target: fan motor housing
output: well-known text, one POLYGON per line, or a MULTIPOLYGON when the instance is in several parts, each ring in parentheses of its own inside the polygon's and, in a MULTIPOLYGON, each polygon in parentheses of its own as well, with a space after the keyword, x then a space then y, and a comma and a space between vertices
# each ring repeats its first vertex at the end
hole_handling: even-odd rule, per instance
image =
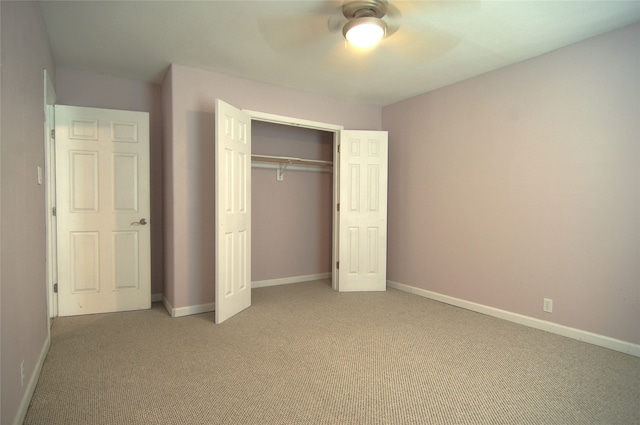
POLYGON ((343 4, 342 9, 343 15, 349 20, 366 17, 381 18, 387 13, 388 3, 386 0, 355 0, 353 1, 347 1, 343 4))

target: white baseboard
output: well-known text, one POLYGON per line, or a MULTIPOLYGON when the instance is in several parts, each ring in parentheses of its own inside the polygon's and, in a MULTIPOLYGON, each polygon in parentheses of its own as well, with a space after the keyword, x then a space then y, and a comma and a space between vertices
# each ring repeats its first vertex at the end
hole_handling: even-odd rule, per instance
POLYGON ((313 281, 330 278, 332 277, 331 271, 326 273, 314 274, 309 275, 297 276, 285 278, 258 281, 251 282, 252 288, 257 288, 273 286, 304 282, 313 281))
POLYGON ((585 342, 605 348, 640 357, 640 345, 581 330, 499 309, 468 301, 407 285, 391 281, 387 281, 388 287, 396 289, 469 310, 477 312, 555 334, 585 342))
POLYGON ((159 302, 163 300, 163 294, 161 293, 157 293, 155 294, 151 294, 151 302, 159 302))
MULTIPOLYGON (((156 302, 155 297, 161 297, 157 301, 162 301, 166 309, 172 317, 179 317, 215 311, 215 303, 211 303, 175 308, 169 302, 162 294, 152 294, 152 302, 156 302)), ((252 288, 266 287, 280 285, 312 281, 331 278, 331 272, 327 273, 324 273, 276 279, 267 280, 252 282, 252 288)))
POLYGON ((171 316, 172 317, 179 317, 210 312, 215 311, 215 303, 211 303, 182 307, 174 308, 164 296, 162 300, 164 306, 171 316))
POLYGON ((34 393, 42 370, 43 365, 51 343, 50 335, 48 335, 42 348, 33 372, 28 382, 27 387, 18 409, 14 422, 15 425, 19 425, 23 423, 25 418, 34 393))
POLYGON ((173 308, 167 299, 163 296, 162 298, 162 302, 165 308, 169 314, 173 317, 175 317, 172 313, 173 308))

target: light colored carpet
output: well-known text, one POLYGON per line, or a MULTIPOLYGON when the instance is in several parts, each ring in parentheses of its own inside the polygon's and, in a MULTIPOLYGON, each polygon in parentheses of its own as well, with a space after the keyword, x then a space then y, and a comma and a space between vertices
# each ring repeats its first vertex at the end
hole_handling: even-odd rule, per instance
POLYGON ((253 289, 253 307, 220 325, 213 324, 213 313, 172 319, 159 303, 147 311, 60 318, 53 321, 52 344, 24 424, 477 424, 640 424, 640 359, 391 289, 383 293, 335 293, 326 281, 253 289))

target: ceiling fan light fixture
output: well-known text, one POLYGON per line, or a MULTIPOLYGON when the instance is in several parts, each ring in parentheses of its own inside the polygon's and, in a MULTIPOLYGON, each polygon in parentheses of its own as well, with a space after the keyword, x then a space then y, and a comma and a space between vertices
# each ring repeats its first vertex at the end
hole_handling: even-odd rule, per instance
POLYGON ((384 36, 386 32, 386 24, 382 19, 374 17, 361 17, 359 18, 353 19, 346 23, 343 28, 343 34, 349 43, 360 48, 366 48, 371 47, 379 42, 384 36))

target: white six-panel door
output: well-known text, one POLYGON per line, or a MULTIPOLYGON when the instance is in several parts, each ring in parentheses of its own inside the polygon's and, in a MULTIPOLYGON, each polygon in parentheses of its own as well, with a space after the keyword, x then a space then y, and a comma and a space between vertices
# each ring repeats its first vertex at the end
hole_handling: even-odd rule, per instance
POLYGON ((250 306, 251 302, 251 118, 245 113, 220 100, 216 100, 215 114, 216 118, 215 199, 216 204, 215 267, 215 322, 220 323, 250 306))
POLYGON ((149 134, 148 113, 65 106, 55 106, 56 134, 56 190, 58 261, 58 304, 60 316, 144 309, 151 307, 150 274, 150 227, 148 223, 150 214, 149 153, 149 134))
POLYGON ((344 292, 359 291, 386 291, 387 202, 388 133, 381 131, 364 131, 342 130, 340 136, 339 165, 339 201, 340 209, 338 214, 339 228, 338 258, 339 260, 337 289, 344 292))

